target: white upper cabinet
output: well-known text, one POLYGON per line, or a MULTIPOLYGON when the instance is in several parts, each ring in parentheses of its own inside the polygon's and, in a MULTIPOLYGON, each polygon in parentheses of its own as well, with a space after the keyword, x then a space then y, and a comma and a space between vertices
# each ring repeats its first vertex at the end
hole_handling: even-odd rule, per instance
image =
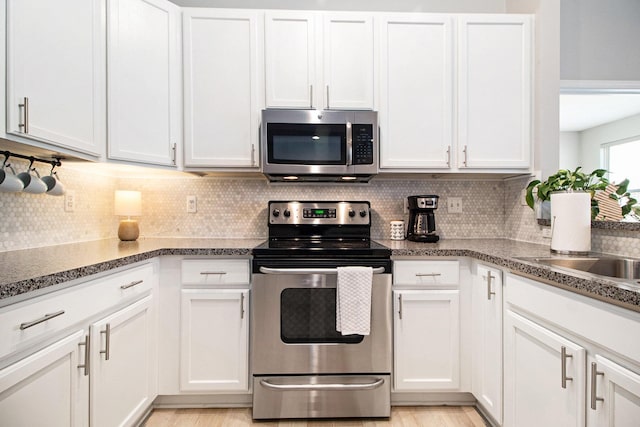
POLYGON ((500 15, 466 15, 458 19, 458 168, 489 168, 496 169, 529 168, 531 161, 531 133, 532 51, 531 16, 504 14, 500 15))
POLYGON ((265 16, 266 106, 277 108, 362 109, 374 109, 374 79, 375 71, 373 14, 340 12, 325 13, 296 11, 268 11, 265 16))
POLYGON ((108 157, 114 159, 169 166, 175 166, 177 150, 181 139, 180 50, 180 8, 165 0, 108 0, 108 157))
POLYGON ((263 15, 260 11, 223 9, 183 8, 183 17, 185 150, 184 167, 258 170, 260 113, 263 103, 263 58, 262 51, 263 15))
POLYGON ((105 81, 106 77, 105 50, 105 0, 7 0, 7 133, 34 140, 34 145, 57 148, 97 157, 104 155, 106 135, 105 81))
POLYGON ((398 168, 413 169, 449 168, 451 164, 451 153, 453 138, 453 17, 445 15, 394 14, 382 16, 380 24, 380 135, 381 142, 380 165, 382 169, 398 168))
MULTIPOLYGON (((265 13, 265 48, 266 102, 268 107, 309 108, 314 107, 314 90, 318 91, 319 86, 316 82, 316 69, 318 61, 316 55, 316 21, 315 16, 307 12, 292 12, 270 11, 265 13)), ((315 100, 319 100, 316 94, 315 100)))

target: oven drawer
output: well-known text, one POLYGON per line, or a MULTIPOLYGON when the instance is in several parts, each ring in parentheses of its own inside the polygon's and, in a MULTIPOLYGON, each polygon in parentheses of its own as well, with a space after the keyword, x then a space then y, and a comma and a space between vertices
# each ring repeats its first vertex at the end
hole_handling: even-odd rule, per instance
POLYGON ((393 285, 425 287, 448 285, 457 285, 459 282, 459 272, 460 270, 459 261, 455 260, 394 260, 393 285))
POLYGON ((249 259, 234 259, 221 258, 217 259, 186 259, 181 262, 182 285, 241 285, 250 283, 250 264, 249 259))
POLYGON ((257 376, 253 378, 253 419, 259 419, 371 417, 390 417, 390 375, 371 375, 315 376, 257 376))

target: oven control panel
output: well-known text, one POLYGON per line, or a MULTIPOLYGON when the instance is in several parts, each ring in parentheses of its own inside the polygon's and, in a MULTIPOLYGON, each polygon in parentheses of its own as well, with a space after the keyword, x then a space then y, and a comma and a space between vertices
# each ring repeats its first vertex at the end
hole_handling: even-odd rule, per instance
POLYGON ((271 201, 269 204, 269 224, 288 224, 293 225, 306 224, 319 225, 323 224, 330 225, 370 225, 370 206, 369 202, 346 202, 348 201, 334 202, 321 201, 315 202, 279 201, 271 201))

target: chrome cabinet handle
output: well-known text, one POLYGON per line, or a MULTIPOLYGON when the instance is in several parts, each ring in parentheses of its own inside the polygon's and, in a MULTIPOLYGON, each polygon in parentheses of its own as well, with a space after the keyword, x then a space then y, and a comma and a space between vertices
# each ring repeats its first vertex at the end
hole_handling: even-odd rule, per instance
POLYGON ((28 97, 24 97, 23 99, 23 103, 19 104, 18 103, 19 109, 22 109, 22 115, 23 121, 18 124, 19 129, 24 133, 27 134, 29 133, 29 101, 28 97))
POLYGON ((245 298, 244 293, 241 294, 240 307, 240 318, 243 319, 244 317, 245 310, 244 309, 244 302, 245 298))
POLYGON ((299 391, 324 390, 369 390, 374 389, 382 385, 384 382, 384 378, 377 378, 373 382, 362 384, 346 384, 342 383, 330 384, 274 384, 264 379, 260 381, 261 385, 267 388, 276 390, 299 391))
POLYGON ((399 302, 399 311, 398 309, 399 317, 400 321, 402 318, 402 294, 400 294, 398 298, 399 302))
POLYGON ((106 330, 100 331, 100 335, 105 334, 105 348, 104 350, 100 350, 100 354, 104 354, 105 356, 105 360, 109 360, 110 356, 110 323, 107 323, 105 329, 106 330))
MULTIPOLYGON (((278 268, 260 267, 259 269, 260 273, 267 274, 337 274, 337 268, 317 268, 313 269, 301 268, 278 268)), ((373 269, 373 274, 380 274, 385 272, 385 267, 378 267, 373 269)))
POLYGON ((176 143, 173 143, 172 146, 172 164, 175 165, 176 165, 176 151, 177 147, 176 143))
POLYGON ((204 271, 199 273, 202 275, 225 275, 228 273, 225 271, 204 271))
POLYGON ((21 329, 19 330, 24 330, 46 321, 62 315, 66 312, 63 310, 61 310, 53 313, 46 314, 42 317, 33 321, 21 323, 19 327, 21 329))
POLYGON ((313 108, 313 85, 310 85, 310 108, 313 108))
POLYGON ((84 367, 84 376, 88 376, 89 375, 90 367, 90 336, 88 333, 85 337, 85 342, 79 343, 78 345, 79 347, 83 346, 85 347, 84 352, 84 356, 85 360, 84 364, 81 364, 76 367, 80 369, 84 367))
POLYGON ((451 146, 448 146, 446 151, 447 159, 447 167, 450 167, 451 165, 451 146))
POLYGON ((592 410, 597 410, 597 402, 599 401, 603 402, 604 398, 597 396, 597 376, 599 375, 604 376, 604 372, 597 371, 597 366, 596 362, 591 362, 591 378, 590 389, 591 387, 590 394, 591 392, 590 401, 590 405, 592 410))
POLYGON ((127 284, 123 285, 120 286, 121 289, 127 289, 143 283, 143 280, 136 280, 138 281, 133 281, 127 284))
POLYGON ((326 100, 327 110, 330 109, 329 94, 329 85, 327 85, 326 88, 326 100))
POLYGON ((415 276, 418 277, 435 277, 440 276, 443 274, 439 273, 416 273, 415 276))
POLYGON ((468 166, 467 161, 467 145, 464 145, 463 151, 464 155, 463 165, 466 167, 468 166))
POLYGON ((486 277, 487 283, 487 299, 490 300, 492 295, 495 295, 495 292, 492 292, 491 283, 494 276, 492 276, 490 271, 486 277))
POLYGON ((567 374, 566 360, 573 357, 573 355, 569 354, 568 355, 566 350, 567 350, 565 346, 561 346, 561 385, 563 389, 567 389, 567 381, 573 381, 573 377, 568 377, 567 374))
POLYGON ((251 166, 256 166, 255 155, 255 145, 253 144, 251 144, 251 166))

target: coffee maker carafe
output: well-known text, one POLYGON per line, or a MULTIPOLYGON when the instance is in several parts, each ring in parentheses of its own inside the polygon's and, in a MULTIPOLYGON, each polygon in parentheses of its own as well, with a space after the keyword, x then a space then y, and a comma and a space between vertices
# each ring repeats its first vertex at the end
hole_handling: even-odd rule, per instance
POLYGON ((409 218, 407 230, 407 239, 412 241, 421 242, 429 242, 433 243, 438 241, 439 237, 435 232, 436 227, 435 224, 434 210, 437 209, 439 196, 435 195, 421 195, 419 196, 409 196, 408 200, 409 218))

